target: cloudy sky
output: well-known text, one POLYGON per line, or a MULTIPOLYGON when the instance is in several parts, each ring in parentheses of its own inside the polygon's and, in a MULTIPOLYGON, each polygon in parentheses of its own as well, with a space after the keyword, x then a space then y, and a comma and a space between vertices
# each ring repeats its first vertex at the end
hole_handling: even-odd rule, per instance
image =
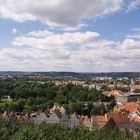
POLYGON ((103 72, 140 71, 140 0, 21 0, 0 0, 0 71, 62 71, 85 72, 103 72))

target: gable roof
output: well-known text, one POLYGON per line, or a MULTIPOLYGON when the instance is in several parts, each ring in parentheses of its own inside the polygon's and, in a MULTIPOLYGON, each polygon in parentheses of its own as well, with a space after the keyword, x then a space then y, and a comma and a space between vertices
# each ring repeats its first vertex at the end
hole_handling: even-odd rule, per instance
POLYGON ((79 120, 78 115, 76 113, 72 113, 74 114, 70 115, 70 119, 73 120, 79 120))
POLYGON ((83 121, 83 124, 91 124, 91 118, 89 118, 86 116, 83 121))
POLYGON ((20 115, 17 116, 17 121, 20 122, 24 122, 25 121, 24 116, 20 115))
POLYGON ((105 115, 107 118, 108 121, 109 119, 113 118, 116 123, 125 123, 130 122, 130 118, 129 120, 128 115, 127 113, 113 112, 109 112, 111 113, 106 113, 105 115))
POLYGON ((4 119, 9 120, 9 115, 7 111, 5 111, 2 116, 4 119))
POLYGON ((140 89, 140 85, 134 85, 130 88, 136 89, 140 89))
POLYGON ((92 118, 92 122, 96 122, 96 123, 100 124, 104 123, 103 124, 107 122, 107 120, 106 116, 93 116, 92 118))
POLYGON ((66 111, 64 107, 62 105, 60 109, 61 114, 62 114, 66 113, 66 111))
POLYGON ((102 130, 108 130, 106 131, 110 130, 108 131, 116 129, 119 130, 118 126, 113 118, 110 118, 107 122, 101 129, 102 130))
POLYGON ((113 110, 116 112, 120 112, 122 110, 126 110, 130 112, 128 113, 132 113, 137 111, 138 110, 139 112, 140 108, 140 103, 138 102, 126 102, 128 103, 123 104, 125 105, 119 106, 113 110))

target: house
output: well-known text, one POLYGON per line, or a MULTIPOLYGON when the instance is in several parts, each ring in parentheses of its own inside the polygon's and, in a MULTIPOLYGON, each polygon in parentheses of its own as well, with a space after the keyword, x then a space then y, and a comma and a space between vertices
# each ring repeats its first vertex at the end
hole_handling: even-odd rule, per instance
POLYGON ((123 104, 127 102, 127 96, 129 95, 125 94, 122 94, 124 95, 120 95, 115 98, 117 99, 115 99, 117 104, 123 104))
POLYGON ((119 81, 115 82, 115 87, 119 87, 118 88, 123 86, 123 83, 119 81))
POLYGON ((128 95, 127 98, 127 102, 135 102, 140 101, 140 93, 132 93, 128 95))
POLYGON ((38 112, 31 114, 31 120, 38 123, 38 122, 42 122, 56 124, 62 124, 63 126, 70 127, 70 128, 77 127, 79 125, 80 121, 77 115, 75 114, 68 116, 64 107, 63 106, 59 107, 53 106, 50 110, 50 112, 47 111, 43 112, 38 112))
POLYGON ((50 113, 51 113, 55 111, 57 107, 55 105, 50 109, 50 113))
POLYGON ((24 115, 19 114, 16 119, 17 122, 25 122, 24 115))
POLYGON ((124 104, 119 106, 115 106, 114 111, 115 112, 120 112, 125 110, 129 112, 129 113, 133 113, 134 112, 138 109, 140 108, 140 103, 138 102, 128 102, 124 103, 124 104))
POLYGON ((103 93, 107 96, 110 97, 111 96, 115 96, 116 97, 121 95, 121 91, 119 90, 114 90, 112 91, 103 93))
POLYGON ((7 101, 11 101, 12 100, 11 96, 5 96, 7 95, 1 97, 3 98, 0 99, 7 101))
POLYGON ((70 121, 65 109, 63 106, 59 107, 54 106, 52 107, 54 108, 50 109, 50 113, 48 118, 47 123, 57 123, 58 124, 59 123, 65 126, 68 126, 69 125, 69 121, 70 121))
POLYGON ((70 128, 73 128, 79 126, 80 122, 78 115, 77 116, 75 112, 74 114, 70 115, 70 123, 69 121, 70 125, 70 128))
POLYGON ((17 118, 16 114, 12 111, 9 115, 9 121, 15 123, 17 119, 17 118))
POLYGON ((114 120, 113 118, 110 118, 106 124, 100 129, 103 131, 110 131, 116 129, 114 130, 119 130, 119 128, 117 124, 114 120))
POLYGON ((62 126, 70 127, 70 122, 69 124, 70 121, 69 116, 65 114, 62 114, 60 121, 60 124, 64 125, 62 126))
POLYGON ((93 127, 93 128, 97 129, 101 129, 107 122, 107 120, 106 116, 92 116, 91 120, 93 127))
POLYGON ((52 112, 47 119, 46 123, 47 122, 48 123, 52 123, 59 124, 60 122, 60 116, 57 115, 56 112, 52 112))
POLYGON ((129 120, 128 115, 127 113, 113 112, 109 112, 111 113, 107 113, 103 116, 92 116, 93 129, 94 128, 101 129, 111 118, 115 121, 119 128, 124 128, 128 126, 130 122, 130 118, 129 120))
POLYGON ((90 129, 92 129, 92 125, 91 118, 90 118, 87 116, 86 116, 83 121, 83 125, 89 128, 90 129))
POLYGON ((9 113, 6 111, 5 111, 2 116, 2 118, 8 121, 9 121, 9 113))
POLYGON ((113 90, 115 87, 115 85, 113 84, 109 84, 108 87, 113 90))
POLYGON ((136 130, 140 127, 140 103, 138 102, 129 102, 125 103, 125 104, 114 108, 114 112, 127 112, 128 116, 129 120, 130 118, 130 122, 129 126, 126 126, 131 129, 136 130))
POLYGON ((62 105, 60 109, 61 114, 66 114, 66 111, 64 107, 62 105))
POLYGON ((32 119, 31 120, 37 123, 44 122, 46 122, 48 118, 47 117, 45 113, 43 112, 36 112, 33 116, 32 114, 32 119))
POLYGON ((30 119, 30 115, 28 114, 29 115, 25 114, 27 115, 20 114, 16 114, 16 113, 12 111, 13 112, 9 112, 5 111, 1 116, 2 118, 13 123, 18 122, 23 122, 31 120, 30 119))
POLYGON ((128 113, 114 112, 109 112, 111 113, 106 113, 105 115, 107 119, 108 120, 112 118, 114 119, 114 120, 117 124, 119 128, 127 128, 127 127, 130 123, 130 119, 128 117, 128 113))
POLYGON ((81 115, 83 116, 79 115, 78 117, 79 121, 79 125, 83 125, 85 117, 86 116, 81 115))
POLYGON ((24 117, 25 121, 30 121, 31 119, 31 117, 29 113, 26 113, 24 117))
POLYGON ((131 91, 135 91, 133 90, 139 89, 140 91, 140 85, 138 85, 132 84, 131 87, 131 91))

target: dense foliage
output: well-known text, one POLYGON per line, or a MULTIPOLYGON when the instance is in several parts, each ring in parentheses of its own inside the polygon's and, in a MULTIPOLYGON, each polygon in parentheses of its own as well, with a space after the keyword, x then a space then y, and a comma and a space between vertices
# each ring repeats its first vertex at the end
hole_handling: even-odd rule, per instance
POLYGON ((109 97, 105 96, 99 91, 95 89, 91 89, 85 88, 81 86, 71 85, 73 84, 64 85, 66 86, 62 85, 57 86, 51 82, 47 79, 29 78, 6 78, 8 79, 4 79, 0 80, 0 97, 4 96, 5 95, 10 95, 12 99, 13 100, 7 102, 3 100, 0 101, 0 107, 1 111, 5 111, 5 110, 9 111, 24 112, 22 111, 27 112, 36 111, 40 109, 45 110, 53 106, 54 102, 55 103, 59 105, 64 105, 67 110, 68 113, 73 113, 75 112, 79 114, 90 115, 103 114, 108 110, 105 110, 105 108, 103 104, 96 106, 98 105, 92 104, 95 102, 99 101, 99 100, 103 102, 110 102, 112 107, 114 104, 114 97, 109 97))
POLYGON ((133 139, 131 135, 128 133, 123 133, 115 130, 109 131, 111 132, 95 130, 89 131, 88 129, 84 128, 74 128, 72 129, 63 127, 59 125, 55 125, 42 123, 41 124, 25 123, 19 123, 13 124, 4 120, 0 119, 0 139, 3 140, 131 140, 133 139))

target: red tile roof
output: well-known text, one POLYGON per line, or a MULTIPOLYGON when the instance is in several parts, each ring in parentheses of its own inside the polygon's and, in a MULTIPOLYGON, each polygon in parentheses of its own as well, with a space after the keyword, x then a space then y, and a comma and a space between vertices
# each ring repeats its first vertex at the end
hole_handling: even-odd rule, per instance
POLYGON ((106 116, 93 116, 92 118, 93 124, 95 122, 99 124, 103 124, 107 122, 107 120, 106 116))
POLYGON ((125 104, 114 109, 114 112, 121 112, 122 110, 126 110, 130 112, 131 113, 137 111, 135 110, 140 110, 140 103, 138 102, 129 102, 125 103, 125 104))
POLYGON ((112 117, 113 119, 116 123, 126 123, 130 122, 130 118, 129 120, 128 115, 127 113, 123 114, 125 113, 115 112, 109 112, 111 113, 107 113, 103 116, 94 116, 93 115, 92 120, 93 123, 102 124, 106 124, 112 117))
POLYGON ((107 117, 107 121, 108 120, 112 118, 114 119, 116 123, 125 123, 130 122, 129 117, 128 119, 128 114, 126 113, 115 112, 111 112, 104 115, 107 117))
POLYGON ((140 89, 140 85, 134 85, 130 88, 136 89, 140 89))

